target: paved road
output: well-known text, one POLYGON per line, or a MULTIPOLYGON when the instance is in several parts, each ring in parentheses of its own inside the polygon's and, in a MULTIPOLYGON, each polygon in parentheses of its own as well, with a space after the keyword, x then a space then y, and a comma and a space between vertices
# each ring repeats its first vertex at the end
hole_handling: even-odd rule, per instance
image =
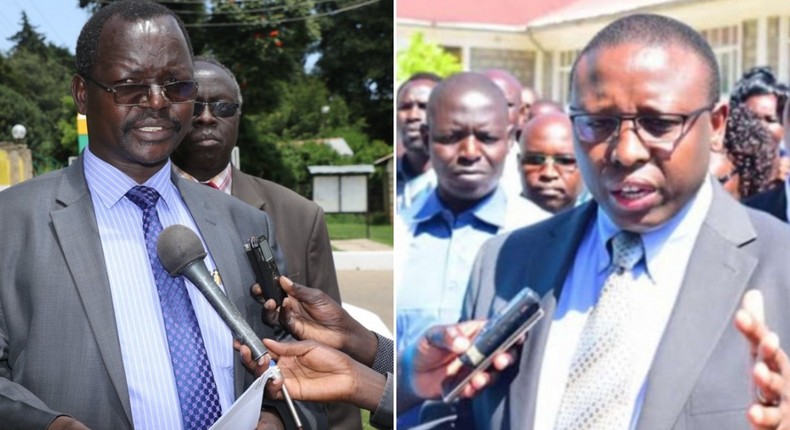
POLYGON ((342 270, 337 272, 341 296, 344 303, 348 303, 368 310, 378 315, 390 331, 394 333, 393 304, 393 272, 389 270, 368 270, 350 271, 342 270))

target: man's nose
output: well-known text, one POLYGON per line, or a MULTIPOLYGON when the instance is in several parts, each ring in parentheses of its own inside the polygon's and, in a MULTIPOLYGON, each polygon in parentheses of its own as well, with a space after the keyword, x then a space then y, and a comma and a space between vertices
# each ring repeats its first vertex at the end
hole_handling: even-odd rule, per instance
POLYGON ((204 104, 199 114, 194 116, 193 120, 194 124, 199 125, 212 124, 216 123, 216 118, 211 111, 210 104, 204 104))
POLYGON ((612 162, 625 166, 633 166, 641 164, 650 159, 650 153, 649 149, 641 140, 638 134, 635 122, 634 120, 623 120, 617 133, 612 137, 613 145, 610 156, 612 162))
POLYGON ((471 132, 468 136, 461 141, 459 151, 459 155, 466 158, 472 159, 476 158, 480 156, 480 143, 474 135, 471 132))

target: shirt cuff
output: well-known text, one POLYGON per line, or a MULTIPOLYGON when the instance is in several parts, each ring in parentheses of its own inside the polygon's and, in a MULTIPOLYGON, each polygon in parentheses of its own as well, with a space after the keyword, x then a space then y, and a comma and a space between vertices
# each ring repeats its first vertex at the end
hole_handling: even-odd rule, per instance
POLYGON ((370 368, 383 375, 393 372, 394 352, 394 348, 393 341, 375 332, 373 332, 377 339, 378 343, 376 353, 373 364, 370 368))
POLYGON ((370 417, 370 424, 379 429, 393 429, 393 406, 394 402, 393 395, 393 387, 392 374, 387 372, 386 377, 386 383, 384 391, 377 407, 373 414, 370 417))

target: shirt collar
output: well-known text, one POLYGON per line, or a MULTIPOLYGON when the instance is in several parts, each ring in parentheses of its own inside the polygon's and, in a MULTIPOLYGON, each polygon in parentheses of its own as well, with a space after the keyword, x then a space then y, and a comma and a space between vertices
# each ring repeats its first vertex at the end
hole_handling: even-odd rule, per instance
POLYGON ((115 167, 94 155, 89 146, 84 149, 83 160, 86 181, 93 195, 98 198, 102 205, 109 209, 120 201, 131 188, 138 185, 143 185, 153 188, 160 194, 160 198, 168 208, 173 206, 177 192, 171 179, 172 167, 170 160, 143 184, 138 184, 130 177, 115 167))
MULTIPOLYGON (((470 209, 462 213, 456 215, 455 219, 472 216, 488 224, 501 228, 505 225, 506 215, 506 197, 502 188, 498 186, 494 191, 482 199, 470 209)), ((422 199, 416 201, 407 215, 413 222, 420 223, 424 222, 449 210, 440 199, 438 195, 438 185, 422 199)))
POLYGON ((182 178, 193 182, 197 182, 206 185, 210 182, 214 184, 217 189, 227 194, 231 194, 232 178, 232 166, 230 162, 226 167, 215 176, 207 181, 200 181, 174 164, 172 165, 175 173, 182 178))
MULTIPOLYGON (((691 247, 694 243, 712 202, 712 178, 706 177, 695 196, 674 216, 663 224, 641 235, 645 253, 646 270, 651 279, 655 282, 659 283, 663 272, 662 267, 672 256, 672 252, 661 252, 665 249, 670 249, 674 246, 691 247)), ((599 273, 607 269, 611 263, 611 256, 606 246, 609 240, 620 230, 599 205, 597 212, 596 230, 598 238, 599 255, 605 257, 598 260, 597 267, 599 273)))

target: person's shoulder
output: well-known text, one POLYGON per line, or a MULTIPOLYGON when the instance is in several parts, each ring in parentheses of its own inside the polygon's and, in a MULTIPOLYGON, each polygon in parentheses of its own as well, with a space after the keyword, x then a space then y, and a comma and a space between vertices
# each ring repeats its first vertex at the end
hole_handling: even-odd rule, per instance
POLYGON ((523 247, 523 249, 528 250, 540 249, 543 246, 550 246, 552 239, 551 234, 559 229, 575 228, 578 224, 587 220, 595 207, 594 202, 588 202, 581 205, 558 213, 538 222, 497 235, 487 241, 486 248, 497 249, 507 246, 523 247))
POLYGON ((273 205, 281 207, 287 210, 296 210, 303 212, 313 213, 322 210, 318 204, 287 187, 272 181, 238 171, 238 175, 234 180, 242 179, 248 181, 249 185, 261 191, 260 196, 265 200, 268 205, 273 205))
POLYGON ((763 209, 770 206, 783 196, 785 192, 785 188, 784 184, 781 184, 761 193, 748 197, 741 202, 746 206, 759 209, 763 209))
POLYGON ((785 245, 790 242, 790 225, 782 221, 771 214, 762 210, 747 206, 743 207, 749 216, 751 223, 757 234, 758 242, 781 243, 785 245))
POLYGON ((34 206, 37 202, 41 203, 48 201, 47 196, 54 196, 58 191, 64 175, 65 169, 59 169, 24 181, 14 185, 0 192, 0 205, 5 209, 19 208, 18 201, 23 207, 30 206, 34 206))
POLYGON ((213 206, 216 210, 223 211, 227 211, 234 214, 239 213, 254 216, 263 212, 223 192, 199 183, 181 178, 176 178, 176 183, 182 194, 185 197, 190 195, 213 206))

